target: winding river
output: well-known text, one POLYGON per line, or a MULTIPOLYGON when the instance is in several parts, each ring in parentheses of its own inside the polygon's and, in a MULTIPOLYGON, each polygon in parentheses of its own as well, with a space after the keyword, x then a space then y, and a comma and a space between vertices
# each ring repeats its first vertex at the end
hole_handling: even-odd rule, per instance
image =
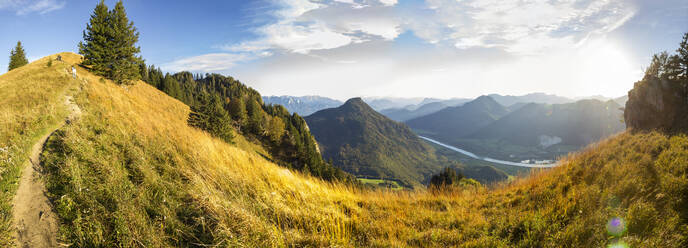
POLYGON ((449 145, 440 142, 430 138, 419 136, 421 138, 428 141, 446 148, 460 153, 472 158, 489 162, 501 164, 506 165, 526 167, 539 168, 547 168, 554 167, 558 165, 557 163, 551 164, 531 164, 521 163, 509 161, 500 160, 487 157, 483 157, 462 149, 449 145))

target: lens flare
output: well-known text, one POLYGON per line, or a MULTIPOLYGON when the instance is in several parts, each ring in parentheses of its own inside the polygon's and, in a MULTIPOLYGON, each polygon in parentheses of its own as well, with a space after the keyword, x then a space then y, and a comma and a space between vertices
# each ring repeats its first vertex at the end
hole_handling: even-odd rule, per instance
POLYGON ((607 248, 628 248, 631 246, 629 246, 625 243, 622 241, 618 241, 620 242, 616 242, 607 246, 607 248))
POLYGON ((606 226, 608 234, 617 237, 619 237, 625 233, 626 229, 625 221, 621 218, 612 218, 607 224, 606 226))

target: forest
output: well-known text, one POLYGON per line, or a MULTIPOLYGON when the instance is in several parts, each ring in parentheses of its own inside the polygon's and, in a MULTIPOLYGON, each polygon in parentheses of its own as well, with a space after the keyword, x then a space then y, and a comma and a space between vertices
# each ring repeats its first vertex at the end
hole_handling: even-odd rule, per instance
POLYGON ((291 114, 282 105, 267 105, 263 103, 261 96, 257 91, 243 84, 234 78, 217 74, 193 74, 189 72, 181 72, 173 74, 163 73, 161 69, 141 63, 140 68, 141 79, 151 85, 186 104, 192 108, 188 121, 189 125, 205 130, 213 135, 231 143, 235 132, 259 142, 270 152, 278 164, 331 181, 335 180, 344 182, 355 183, 355 178, 324 160, 319 152, 317 144, 310 132, 306 123, 302 117, 295 113, 291 114))

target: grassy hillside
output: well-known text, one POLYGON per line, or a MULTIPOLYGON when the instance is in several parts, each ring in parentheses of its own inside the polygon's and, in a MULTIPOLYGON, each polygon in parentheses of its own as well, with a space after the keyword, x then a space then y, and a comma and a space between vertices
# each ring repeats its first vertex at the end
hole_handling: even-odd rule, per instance
POLYGON ((0 76, 0 247, 8 247, 12 241, 11 237, 14 232, 12 224, 12 199, 16 190, 22 168, 27 164, 31 147, 43 135, 63 120, 67 115, 67 110, 63 104, 65 95, 70 94, 79 86, 78 80, 73 80, 67 73, 68 64, 64 63, 53 62, 51 67, 47 67, 48 58, 43 58, 25 66, 10 71, 0 76))
MULTIPOLYGON (((2 145, 29 144, 42 127, 50 126, 66 114, 60 102, 70 88, 81 89, 73 94, 83 113, 80 119, 63 128, 51 138, 42 158, 47 184, 54 207, 61 220, 61 240, 76 247, 167 247, 171 246, 264 247, 532 247, 601 247, 622 242, 632 247, 686 247, 688 239, 688 139, 685 135, 669 136, 658 133, 623 133, 566 158, 558 168, 534 172, 531 176, 492 188, 457 188, 446 192, 405 191, 399 192, 355 190, 298 173, 273 164, 255 152, 251 145, 231 145, 187 125, 189 107, 144 83, 125 88, 81 71, 84 87, 77 87, 57 68, 46 68, 40 61, 0 76, 0 94, 17 95, 2 104, 2 114, 16 119, 1 125, 2 145), (22 103, 34 97, 33 103, 22 103)), ((9 171, 20 165, 22 145, 11 149, 12 164, 2 157, 3 181, 9 171)), ((3 240, 11 240, 10 223, 4 222, 7 227, 2 234, 3 240)), ((77 56, 65 54, 69 63, 77 63, 77 56)))

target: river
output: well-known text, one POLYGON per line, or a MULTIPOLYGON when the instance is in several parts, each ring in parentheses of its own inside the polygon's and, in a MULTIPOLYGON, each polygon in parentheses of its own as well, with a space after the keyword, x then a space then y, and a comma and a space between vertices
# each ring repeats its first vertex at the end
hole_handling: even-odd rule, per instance
POLYGON ((549 168, 554 167, 558 165, 557 163, 551 164, 531 164, 521 163, 509 161, 495 159, 487 157, 483 157, 462 149, 449 145, 440 142, 430 138, 418 136, 423 139, 441 146, 446 148, 460 153, 472 158, 488 162, 501 164, 506 165, 526 167, 537 168, 549 168))

